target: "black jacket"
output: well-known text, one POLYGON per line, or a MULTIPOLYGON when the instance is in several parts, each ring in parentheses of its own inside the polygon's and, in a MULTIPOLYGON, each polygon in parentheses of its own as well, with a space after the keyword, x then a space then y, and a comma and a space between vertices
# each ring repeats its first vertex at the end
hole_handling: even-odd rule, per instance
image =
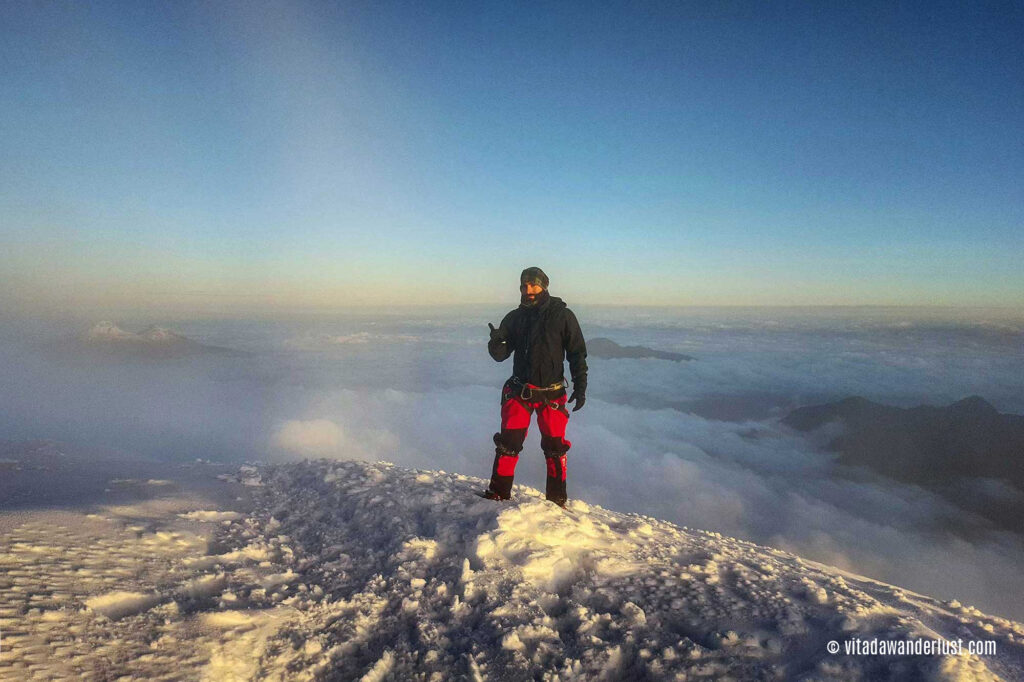
POLYGON ((550 296, 545 290, 535 306, 523 305, 509 312, 503 319, 497 331, 496 338, 488 342, 488 352, 497 361, 503 361, 514 353, 513 375, 524 382, 543 387, 550 385, 564 378, 563 360, 568 360, 574 391, 581 394, 586 392, 587 377, 586 350, 585 341, 577 319, 573 313, 560 298, 550 296))

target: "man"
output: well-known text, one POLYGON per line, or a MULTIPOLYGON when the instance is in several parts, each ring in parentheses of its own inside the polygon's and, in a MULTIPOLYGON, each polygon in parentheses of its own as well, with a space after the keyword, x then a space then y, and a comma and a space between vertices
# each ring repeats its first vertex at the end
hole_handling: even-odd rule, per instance
POLYGON ((489 353, 499 363, 514 354, 513 375, 504 385, 501 398, 501 429, 493 438, 496 449, 490 484, 483 497, 501 500, 511 498, 515 468, 527 434, 532 414, 536 411, 542 446, 547 465, 546 498, 564 507, 566 503, 566 454, 572 444, 564 438, 569 414, 566 408, 567 402, 575 402, 573 413, 584 407, 587 382, 586 346, 578 321, 562 300, 548 294, 549 277, 539 268, 531 267, 523 271, 520 278, 521 304, 504 317, 497 329, 490 323, 489 353), (568 360, 573 386, 573 393, 567 400, 563 358, 568 360))

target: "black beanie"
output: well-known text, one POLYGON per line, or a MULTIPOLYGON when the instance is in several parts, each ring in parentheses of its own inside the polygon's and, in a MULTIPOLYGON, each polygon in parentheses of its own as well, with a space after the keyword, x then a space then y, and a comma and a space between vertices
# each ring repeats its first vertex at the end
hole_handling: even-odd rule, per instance
POLYGON ((533 283, 538 284, 545 290, 547 290, 549 285, 549 277, 538 267, 530 267, 523 270, 520 277, 521 284, 533 283))

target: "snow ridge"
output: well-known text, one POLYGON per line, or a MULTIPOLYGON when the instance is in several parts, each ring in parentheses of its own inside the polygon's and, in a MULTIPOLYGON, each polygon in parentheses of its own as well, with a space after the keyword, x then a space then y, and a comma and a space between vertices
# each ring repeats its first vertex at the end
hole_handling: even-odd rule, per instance
POLYGON ((403 469, 384 463, 324 461, 261 467, 257 512, 245 524, 251 530, 240 541, 290 547, 278 578, 293 587, 284 603, 300 614, 267 640, 255 669, 258 676, 282 673, 328 679, 632 679, 979 679, 1024 678, 1024 626, 953 602, 943 602, 755 544, 636 515, 615 513, 574 500, 565 511, 545 501, 538 491, 519 486, 514 502, 498 503, 472 496, 485 482, 457 474, 403 469), (828 654, 827 642, 855 639, 939 639, 996 640, 997 656, 849 656, 828 654))
POLYGON ((177 486, 153 486, 161 493, 149 500, 101 506, 92 513, 41 512, 0 535, 0 679, 135 679, 442 680, 885 679, 964 680, 1024 679, 1024 626, 951 601, 943 602, 743 541, 573 501, 565 511, 545 501, 538 491, 519 486, 515 501, 499 503, 473 496, 486 482, 457 474, 403 469, 384 463, 318 461, 274 466, 244 466, 224 484, 245 510, 209 507, 204 496, 176 493, 177 486), (917 638, 995 641, 997 653, 990 656, 857 656, 827 653, 827 643, 854 639, 905 642, 917 638))

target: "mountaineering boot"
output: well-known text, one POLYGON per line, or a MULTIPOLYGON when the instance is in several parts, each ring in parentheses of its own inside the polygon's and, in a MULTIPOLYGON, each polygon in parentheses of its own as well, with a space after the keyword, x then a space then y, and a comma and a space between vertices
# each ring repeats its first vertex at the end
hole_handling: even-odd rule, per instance
POLYGON ((483 491, 476 491, 475 494, 485 499, 487 499, 499 501, 503 501, 511 499, 510 496, 503 496, 489 488, 483 491))
POLYGON ((546 499, 553 502, 561 507, 565 508, 567 500, 566 483, 566 452, 545 452, 545 456, 547 468, 546 487, 546 499))
POLYGON ((518 460, 518 452, 506 446, 503 441, 500 433, 494 433, 495 457, 488 489, 495 497, 489 499, 510 499, 512 490, 515 470, 518 460))

